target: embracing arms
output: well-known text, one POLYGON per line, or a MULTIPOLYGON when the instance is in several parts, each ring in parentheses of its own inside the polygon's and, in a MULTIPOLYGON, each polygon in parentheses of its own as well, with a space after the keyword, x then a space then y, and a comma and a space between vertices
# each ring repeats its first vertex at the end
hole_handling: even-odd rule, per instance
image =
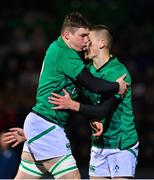
POLYGON ((120 101, 120 99, 118 99, 114 96, 112 96, 109 98, 105 100, 101 103, 97 105, 85 104, 72 100, 68 92, 64 89, 63 88, 64 96, 60 95, 56 93, 52 93, 52 94, 53 95, 48 97, 48 102, 56 105, 57 106, 51 108, 54 109, 69 109, 77 112, 81 112, 83 114, 91 117, 92 118, 100 119, 104 118, 111 112, 112 108, 116 106, 120 101))
POLYGON ((105 93, 112 95, 117 94, 117 93, 121 95, 122 94, 124 94, 127 89, 128 83, 124 81, 126 74, 124 74, 119 78, 115 81, 117 82, 112 82, 99 78, 94 77, 89 71, 87 68, 84 68, 78 76, 76 77, 78 82, 83 86, 89 90, 93 92, 103 94, 107 94, 105 93))

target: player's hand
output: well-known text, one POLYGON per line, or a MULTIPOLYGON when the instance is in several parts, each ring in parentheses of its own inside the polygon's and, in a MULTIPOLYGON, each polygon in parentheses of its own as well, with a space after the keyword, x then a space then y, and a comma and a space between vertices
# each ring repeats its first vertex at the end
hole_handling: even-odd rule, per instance
POLYGON ((97 137, 98 139, 99 137, 103 132, 103 124, 101 122, 95 121, 94 120, 90 122, 90 124, 91 128, 95 131, 92 135, 97 137))
POLYGON ((126 74, 123 74, 123 75, 115 81, 118 82, 119 84, 119 90, 118 94, 123 95, 124 95, 125 91, 126 92, 129 85, 130 84, 124 81, 124 80, 126 76, 126 74))
POLYGON ((56 93, 52 93, 52 94, 53 95, 48 97, 48 102, 57 106, 53 107, 51 108, 53 109, 73 109, 72 105, 73 107, 75 102, 75 101, 72 100, 68 92, 64 89, 63 88, 64 96, 60 95, 56 93))
POLYGON ((23 129, 21 128, 11 128, 10 127, 9 132, 4 133, 3 136, 3 142, 7 144, 12 144, 11 147, 13 147, 13 148, 17 146, 19 144, 25 141, 26 140, 23 129))

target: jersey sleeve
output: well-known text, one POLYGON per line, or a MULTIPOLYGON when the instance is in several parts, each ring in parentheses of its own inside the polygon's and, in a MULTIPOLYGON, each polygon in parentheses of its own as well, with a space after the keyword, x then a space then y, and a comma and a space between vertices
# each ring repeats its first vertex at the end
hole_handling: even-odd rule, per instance
POLYGON ((117 93, 119 89, 119 84, 116 82, 107 81, 107 80, 100 78, 98 78, 92 75, 90 71, 86 68, 85 67, 77 77, 77 81, 83 86, 89 90, 96 93, 105 94, 103 95, 108 94, 112 95, 117 93))
POLYGON ((114 96, 111 97, 103 101, 101 104, 93 105, 80 103, 80 105, 79 112, 85 115, 90 117, 91 118, 102 119, 107 117, 112 111, 120 102, 120 99, 118 99, 114 96))

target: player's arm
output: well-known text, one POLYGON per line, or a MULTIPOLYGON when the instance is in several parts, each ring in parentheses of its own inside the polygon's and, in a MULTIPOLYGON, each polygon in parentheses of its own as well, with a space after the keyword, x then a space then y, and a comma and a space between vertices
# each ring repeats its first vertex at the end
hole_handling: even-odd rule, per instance
POLYGON ((119 94, 124 94, 124 92, 126 91, 128 84, 128 83, 125 82, 124 79, 126 76, 125 74, 116 80, 116 82, 113 82, 109 81, 99 78, 94 77, 89 71, 86 67, 85 67, 76 78, 79 83, 83 86, 87 88, 89 90, 96 93, 100 93, 109 94, 113 95, 118 93, 119 94))
POLYGON ((101 103, 97 105, 93 105, 80 103, 78 112, 82 113, 83 114, 92 118, 96 118, 101 119, 106 118, 119 103, 120 101, 120 99, 119 99, 114 96, 111 97, 101 103))
POLYGON ((48 102, 56 105, 57 106, 51 108, 54 109, 69 109, 74 111, 81 112, 81 113, 91 117, 91 118, 95 118, 100 119, 105 118, 110 113, 114 106, 115 107, 120 101, 120 99, 119 99, 114 96, 111 97, 101 103, 102 104, 96 105, 85 104, 72 100, 69 94, 66 90, 63 90, 65 95, 63 96, 60 95, 56 93, 52 93, 53 96, 48 97, 48 102))
MULTIPOLYGON (((80 109, 80 103, 72 100, 69 94, 68 92, 67 94, 67 91, 63 89, 63 91, 65 95, 63 96, 60 95, 56 93, 52 93, 53 96, 49 96, 48 98, 48 102, 53 104, 58 105, 52 108, 53 109, 68 109, 72 110, 77 111, 81 110, 82 113, 82 109, 80 109)), ((102 134, 103 130, 103 125, 101 121, 100 123, 100 120, 95 117, 90 123, 91 126, 94 131, 93 136, 99 137, 102 134)), ((86 106, 82 107, 85 108, 85 107, 86 106)))
POLYGON ((89 90, 96 93, 113 95, 118 93, 123 95, 127 88, 127 84, 124 80, 125 76, 126 76, 125 74, 118 79, 117 78, 116 82, 110 81, 105 80, 100 78, 94 77, 83 63, 76 53, 73 54, 73 55, 64 61, 63 58, 59 59, 59 61, 57 61, 57 67, 59 70, 60 71, 70 78, 75 80, 84 87, 89 90))

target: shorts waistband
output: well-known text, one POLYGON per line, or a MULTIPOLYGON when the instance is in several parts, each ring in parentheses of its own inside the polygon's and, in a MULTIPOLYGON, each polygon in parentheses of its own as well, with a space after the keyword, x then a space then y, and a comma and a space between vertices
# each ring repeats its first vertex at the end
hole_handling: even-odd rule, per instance
POLYGON ((57 124, 53 121, 52 121, 48 118, 38 112, 37 112, 33 110, 32 111, 33 113, 41 117, 45 120, 51 123, 54 123, 57 124))

